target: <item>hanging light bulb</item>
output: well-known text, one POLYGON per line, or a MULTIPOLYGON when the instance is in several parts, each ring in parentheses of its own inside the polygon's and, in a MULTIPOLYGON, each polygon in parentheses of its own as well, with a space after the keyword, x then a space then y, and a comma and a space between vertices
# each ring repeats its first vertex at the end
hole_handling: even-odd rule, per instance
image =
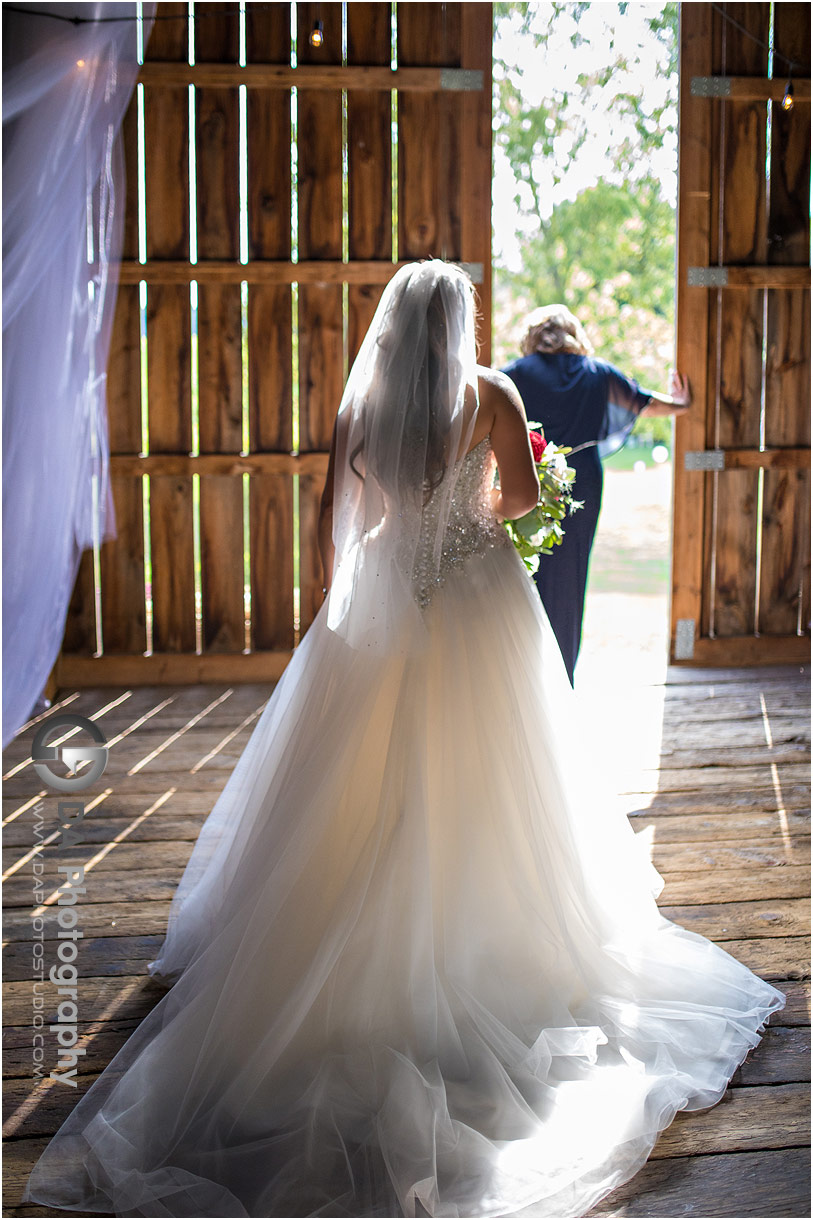
POLYGON ((83 59, 78 59, 76 62, 77 67, 80 68, 84 68, 87 62, 83 59))
POLYGON ((794 95, 792 81, 789 76, 781 105, 783 110, 790 111, 794 108, 794 95))
POLYGON ((319 47, 323 45, 324 39, 324 35, 323 24, 321 20, 316 20, 311 31, 309 38, 310 44, 315 47, 319 47))

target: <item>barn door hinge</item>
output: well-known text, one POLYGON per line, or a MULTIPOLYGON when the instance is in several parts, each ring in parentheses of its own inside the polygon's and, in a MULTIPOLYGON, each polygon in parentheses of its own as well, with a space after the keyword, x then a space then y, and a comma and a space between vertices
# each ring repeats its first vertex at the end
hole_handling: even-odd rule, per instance
POLYGON ((484 83, 483 70, 451 68, 442 68, 440 75, 441 89, 449 91, 482 91, 484 83))
POLYGON ((689 267, 687 281, 689 286, 714 287, 726 287, 728 283, 728 267, 689 267))
POLYGON ((731 78, 726 76, 697 76, 691 78, 690 91, 692 96, 699 97, 725 97, 730 95, 731 89, 731 78))
POLYGON ((695 622, 691 619, 678 619, 676 624, 675 645, 675 660, 688 660, 693 658, 694 654, 695 632, 695 622))
POLYGON ((688 471, 720 471, 725 469, 725 451, 721 449, 713 449, 701 451, 687 451, 684 456, 684 468, 688 471))

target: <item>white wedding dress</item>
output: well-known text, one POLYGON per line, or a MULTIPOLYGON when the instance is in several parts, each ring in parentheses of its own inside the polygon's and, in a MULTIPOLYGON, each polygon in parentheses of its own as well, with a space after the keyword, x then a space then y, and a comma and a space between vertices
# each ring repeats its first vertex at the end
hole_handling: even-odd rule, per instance
POLYGON ((173 906, 168 936, 153 972, 177 980, 53 1138, 31 1176, 24 1199, 49 1206, 141 1216, 502 1216, 526 1209, 534 1216, 579 1216, 638 1170, 676 1111, 713 1105, 785 996, 722 949, 660 916, 653 898, 663 884, 623 815, 612 813, 595 777, 557 644, 531 580, 489 507, 494 460, 488 437, 466 456, 454 496, 439 574, 417 592, 426 630, 424 647, 401 657, 354 649, 327 626, 325 606, 303 639, 203 829, 173 906))

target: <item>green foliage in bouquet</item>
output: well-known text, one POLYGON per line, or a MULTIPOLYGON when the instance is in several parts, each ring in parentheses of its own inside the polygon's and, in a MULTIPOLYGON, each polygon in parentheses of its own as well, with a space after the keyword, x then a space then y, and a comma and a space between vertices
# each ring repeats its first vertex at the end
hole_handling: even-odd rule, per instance
POLYGON ((541 555, 551 555, 554 546, 560 546, 565 532, 562 524, 566 516, 582 507, 584 503, 574 500, 572 486, 577 472, 567 464, 566 455, 571 451, 571 447, 554 445, 546 441, 540 425, 532 422, 530 436, 540 486, 539 499, 536 507, 522 517, 504 522, 508 534, 531 575, 537 571, 541 555))

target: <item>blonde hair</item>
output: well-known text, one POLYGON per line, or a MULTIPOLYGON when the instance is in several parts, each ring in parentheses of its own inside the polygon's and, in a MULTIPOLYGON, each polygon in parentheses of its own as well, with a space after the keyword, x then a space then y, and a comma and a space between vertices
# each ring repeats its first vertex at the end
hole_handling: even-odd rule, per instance
POLYGON ((592 355, 594 349, 581 323, 564 304, 551 304, 536 309, 530 314, 525 323, 526 329, 520 345, 523 356, 536 352, 547 354, 566 352, 585 355, 592 355))

